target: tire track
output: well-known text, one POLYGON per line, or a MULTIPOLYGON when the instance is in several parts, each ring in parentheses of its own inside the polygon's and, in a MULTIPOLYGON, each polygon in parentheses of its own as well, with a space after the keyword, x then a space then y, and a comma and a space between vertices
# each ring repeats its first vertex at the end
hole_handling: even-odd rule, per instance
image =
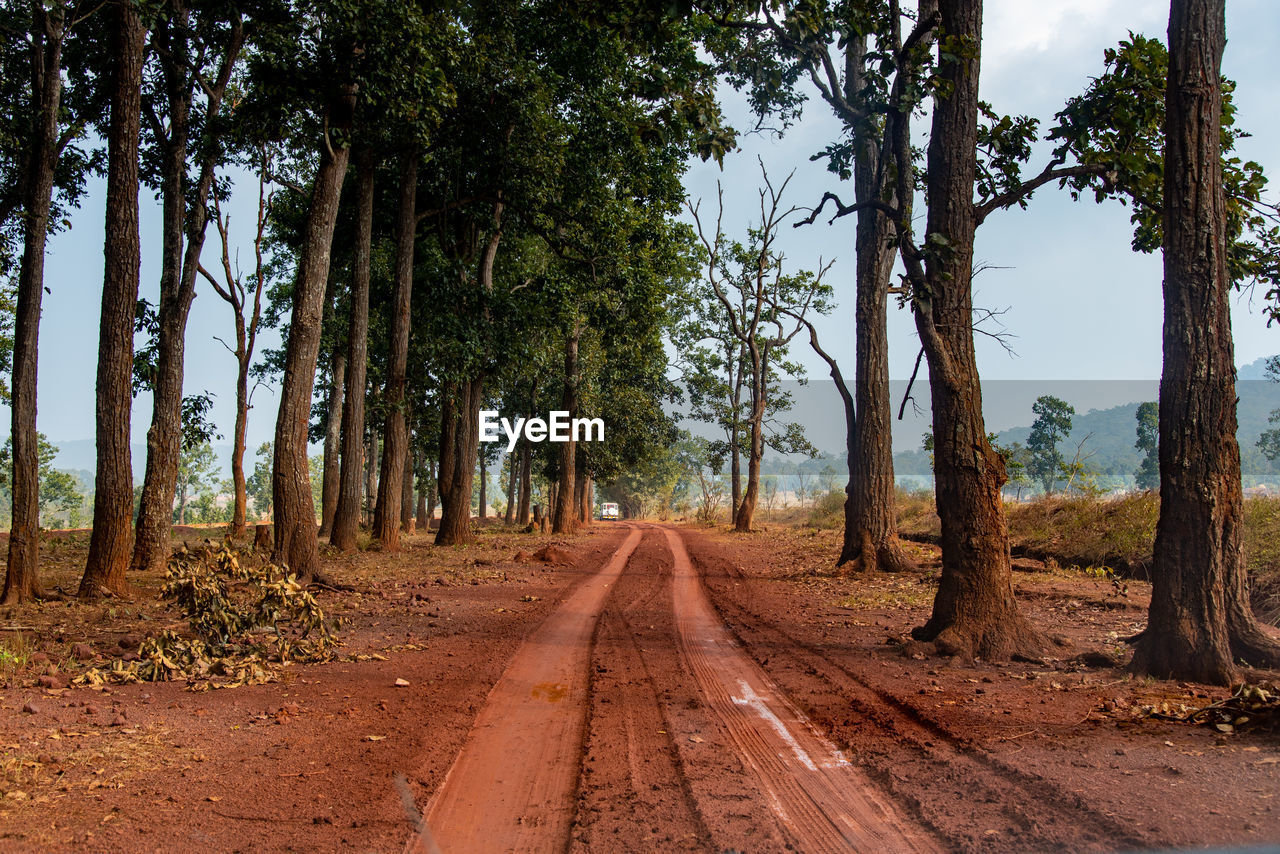
POLYGON ((925 833, 901 819, 897 809, 779 691, 763 670, 740 649, 717 617, 688 556, 679 533, 663 527, 673 561, 673 598, 680 648, 711 709, 725 726, 735 747, 766 793, 769 807, 796 848, 808 852, 835 851, 936 851, 939 846, 925 833))
POLYGON ((565 850, 573 814, 587 712, 588 669, 592 639, 601 613, 617 579, 642 536, 634 526, 622 544, 594 575, 582 582, 519 647, 481 709, 463 747, 427 807, 425 830, 410 839, 405 851, 420 851, 473 852, 565 850))
MULTIPOLYGON (((1008 843, 1015 840, 1021 850, 1062 850, 1079 847, 1082 831, 1090 850, 1149 847, 1153 840, 1136 835, 1128 825, 1089 806, 1078 793, 1064 790, 1051 781, 1013 767, 956 734, 909 703, 877 687, 821 647, 807 643, 722 591, 714 605, 733 622, 726 628, 757 661, 764 661, 793 697, 809 696, 810 706, 827 708, 811 712, 828 731, 864 748, 859 754, 863 766, 884 786, 910 804, 919 818, 953 845, 966 850, 1007 850, 1008 843), (946 812, 945 804, 959 800, 967 804, 963 817, 946 812), (929 797, 944 789, 952 791, 951 799, 929 797), (870 735, 862 724, 871 724, 878 731, 870 735), (955 832, 956 825, 967 828, 967 832, 955 832)), ((726 562, 716 568, 732 579, 746 580, 744 574, 726 562)), ((694 559, 704 570, 710 567, 700 555, 694 559)))

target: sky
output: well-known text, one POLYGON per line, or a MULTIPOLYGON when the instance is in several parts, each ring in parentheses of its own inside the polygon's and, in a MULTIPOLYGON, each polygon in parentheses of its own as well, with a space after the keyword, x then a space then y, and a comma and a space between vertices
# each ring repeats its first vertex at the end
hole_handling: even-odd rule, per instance
MULTIPOLYGON (((1038 191, 1028 209, 994 213, 980 229, 975 258, 993 266, 975 281, 975 304, 1001 311, 1015 356, 980 335, 977 345, 983 380, 1150 380, 1160 372, 1160 259, 1131 252, 1128 212, 1117 203, 1075 202, 1051 185, 1038 191)), ((1003 113, 1036 115, 1046 127, 1062 104, 1102 70, 1102 52, 1132 31, 1164 37, 1169 4, 1148 0, 986 0, 981 96, 1003 113)), ((50 241, 40 342, 38 428, 56 442, 91 438, 94 433, 94 392, 102 270, 104 183, 94 178, 70 229, 50 241)), ((800 121, 780 138, 760 133, 741 137, 741 150, 726 157, 723 168, 695 161, 684 179, 690 198, 714 206, 717 180, 725 186, 725 232, 741 235, 758 214, 759 156, 775 182, 795 170, 786 200, 801 207, 814 204, 839 181, 809 157, 838 134, 838 126, 823 102, 810 100, 800 121)), ((1241 142, 1240 155, 1260 162, 1272 177, 1280 175, 1280 117, 1275 110, 1273 47, 1280 32, 1280 3, 1275 0, 1228 0, 1228 42, 1223 71, 1236 82, 1239 123, 1255 135, 1241 142)), ((830 275, 839 305, 818 327, 825 347, 851 370, 853 355, 853 216, 828 226, 824 217, 810 227, 783 230, 782 246, 791 265, 812 270, 823 260, 837 259, 830 275)), ((214 337, 232 340, 231 310, 203 280, 198 286, 187 333, 186 393, 209 391, 215 396, 213 418, 226 438, 234 421, 235 358, 214 337)), ((1280 352, 1280 327, 1267 328, 1258 297, 1241 296, 1232 306, 1238 365, 1280 352)), ((142 296, 157 300, 160 205, 144 191, 142 212, 142 296)), ((908 377, 919 345, 908 312, 892 310, 890 320, 890 373, 896 379, 908 377)), ((232 202, 232 230, 246 268, 250 263, 256 186, 245 184, 232 202)), ((278 400, 272 387, 258 388, 250 415, 248 448, 271 439, 278 400)), ((136 399, 131 424, 135 443, 145 441, 151 406, 145 394, 136 399)), ((743 129, 754 125, 741 99, 728 89, 723 100, 730 122, 743 129)), ((825 376, 825 366, 805 348, 796 353, 814 376, 825 376)), ((205 246, 205 266, 216 264, 220 246, 212 228, 205 246)), ((278 335, 269 330, 260 337, 260 347, 278 346, 278 335)), ((1035 174, 1047 155, 1042 148, 1026 171, 1035 174)))

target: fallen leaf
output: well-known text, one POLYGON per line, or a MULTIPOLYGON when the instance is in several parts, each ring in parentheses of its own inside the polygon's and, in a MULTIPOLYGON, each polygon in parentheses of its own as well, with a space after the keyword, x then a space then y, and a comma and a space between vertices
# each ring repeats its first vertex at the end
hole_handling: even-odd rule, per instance
POLYGON ((385 735, 375 735, 371 734, 366 736, 367 741, 375 742, 384 740, 388 737, 385 735))

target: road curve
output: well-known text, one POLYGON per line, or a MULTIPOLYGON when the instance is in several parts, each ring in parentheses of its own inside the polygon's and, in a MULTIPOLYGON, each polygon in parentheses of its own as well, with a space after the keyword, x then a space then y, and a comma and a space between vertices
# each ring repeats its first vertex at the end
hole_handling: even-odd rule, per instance
POLYGON ((426 829, 409 840, 406 851, 459 853, 478 852, 563 850, 573 816, 575 793, 587 710, 588 670, 592 636, 608 595, 643 535, 634 527, 621 545, 595 574, 585 581, 521 644, 481 709, 464 745, 426 809, 426 829))
POLYGON ((929 835, 904 820, 886 798, 783 695, 758 665, 736 644, 713 609, 677 530, 663 527, 674 562, 673 601, 681 650, 708 704, 724 724, 745 764, 753 770, 769 799, 769 807, 798 851, 923 852, 941 850, 929 835))

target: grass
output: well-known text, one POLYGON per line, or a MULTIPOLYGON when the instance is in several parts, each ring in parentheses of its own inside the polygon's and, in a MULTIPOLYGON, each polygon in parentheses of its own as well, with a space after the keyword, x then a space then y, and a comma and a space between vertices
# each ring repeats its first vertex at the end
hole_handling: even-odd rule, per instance
MULTIPOLYGON (((1042 560, 1052 559, 1065 567, 1109 567, 1121 574, 1148 579, 1159 509, 1158 494, 1139 493, 1113 498, 1057 497, 1006 505, 1011 543, 1014 553, 1042 560)), ((1247 567, 1250 574, 1255 610, 1270 623, 1280 622, 1280 497, 1252 497, 1244 501, 1244 548, 1247 567)), ((936 540, 941 531, 931 494, 899 492, 898 500, 899 529, 905 536, 936 540)))

